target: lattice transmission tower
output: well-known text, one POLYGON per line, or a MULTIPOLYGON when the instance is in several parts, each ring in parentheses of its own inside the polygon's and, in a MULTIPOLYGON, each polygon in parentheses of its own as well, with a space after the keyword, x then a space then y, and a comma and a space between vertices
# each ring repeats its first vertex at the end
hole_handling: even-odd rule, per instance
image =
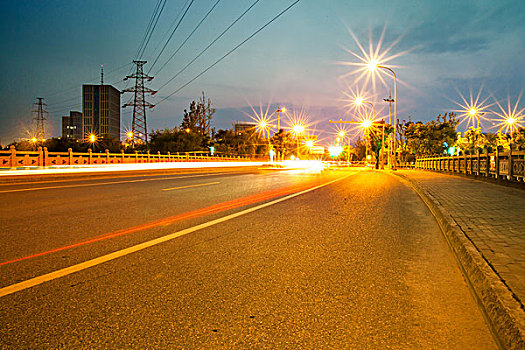
POLYGON ((44 99, 40 97, 37 97, 37 102, 33 103, 34 107, 33 112, 37 115, 33 119, 35 123, 34 133, 33 137, 40 141, 41 140, 45 140, 45 123, 46 119, 45 114, 47 114, 47 111, 45 111, 44 107, 47 106, 43 101, 44 99))
POLYGON ((144 64, 148 61, 140 61, 134 60, 133 62, 136 66, 136 71, 134 74, 126 76, 124 80, 131 79, 135 79, 135 86, 122 91, 122 93, 129 92, 134 92, 134 99, 132 103, 125 103, 122 108, 133 106, 132 133, 131 141, 134 145, 136 142, 147 143, 148 140, 146 114, 146 107, 153 109, 154 105, 146 101, 145 94, 150 93, 153 95, 157 92, 144 86, 144 80, 150 81, 154 78, 144 73, 143 68, 144 64))

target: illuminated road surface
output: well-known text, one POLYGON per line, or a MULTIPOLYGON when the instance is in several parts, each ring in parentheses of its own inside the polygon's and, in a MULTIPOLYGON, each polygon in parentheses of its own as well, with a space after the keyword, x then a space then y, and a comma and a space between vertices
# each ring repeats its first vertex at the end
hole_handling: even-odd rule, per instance
POLYGON ((346 170, 315 174, 282 171, 180 174, 0 186, 2 230, 0 240, 0 337, 3 348, 429 348, 494 349, 495 345, 479 311, 433 218, 416 195, 392 176, 378 172, 346 170))

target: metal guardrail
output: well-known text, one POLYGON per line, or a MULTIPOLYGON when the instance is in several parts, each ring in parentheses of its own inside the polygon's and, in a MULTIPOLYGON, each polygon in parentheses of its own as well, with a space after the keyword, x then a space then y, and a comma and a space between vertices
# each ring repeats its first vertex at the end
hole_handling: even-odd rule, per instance
POLYGON ((15 147, 11 146, 9 150, 0 150, 0 168, 39 167, 66 165, 72 166, 81 165, 125 164, 148 163, 173 162, 201 162, 205 161, 209 162, 249 161, 253 159, 246 157, 223 155, 216 155, 212 156, 202 151, 180 153, 163 155, 158 152, 157 154, 143 153, 123 153, 111 153, 107 150, 103 153, 95 153, 90 150, 84 153, 80 152, 74 152, 70 149, 66 152, 48 152, 46 147, 38 147, 38 151, 16 151, 15 147))
POLYGON ((440 156, 426 157, 417 159, 415 163, 416 168, 421 169, 464 174, 469 175, 482 176, 490 178, 512 181, 525 182, 525 151, 510 150, 506 152, 497 151, 493 153, 478 153, 474 155, 463 155, 446 157, 440 156))

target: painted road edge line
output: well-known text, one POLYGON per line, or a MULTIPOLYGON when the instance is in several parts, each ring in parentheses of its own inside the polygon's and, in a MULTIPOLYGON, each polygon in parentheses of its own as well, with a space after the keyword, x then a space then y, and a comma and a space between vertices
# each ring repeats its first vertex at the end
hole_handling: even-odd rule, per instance
POLYGON ((179 231, 145 242, 111 253, 77 264, 49 273, 21 282, 0 289, 0 298, 38 285, 50 281, 75 273, 130 254, 174 239, 217 224, 227 221, 273 205, 298 196, 315 190, 345 179, 353 174, 349 174, 339 178, 296 193, 253 207, 204 223, 179 231))
POLYGON ((221 182, 209 182, 211 183, 206 183, 191 185, 175 187, 170 188, 162 189, 162 191, 168 191, 182 189, 198 187, 206 186, 211 185, 219 184, 221 182))

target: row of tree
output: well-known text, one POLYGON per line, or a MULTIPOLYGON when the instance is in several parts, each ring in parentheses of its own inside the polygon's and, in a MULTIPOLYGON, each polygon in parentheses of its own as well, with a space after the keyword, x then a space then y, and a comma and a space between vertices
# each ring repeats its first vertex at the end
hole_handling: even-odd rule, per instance
MULTIPOLYGON (((254 129, 238 131, 231 129, 221 129, 217 131, 211 126, 215 110, 211 101, 203 92, 199 100, 190 102, 189 109, 185 109, 181 123, 172 129, 155 130, 149 136, 149 144, 123 144, 118 140, 107 137, 99 139, 95 142, 85 142, 63 138, 54 138, 38 143, 27 140, 13 143, 18 150, 34 150, 39 146, 45 146, 50 151, 66 151, 70 148, 75 152, 86 152, 89 148, 96 152, 107 149, 113 153, 122 151, 129 152, 152 152, 171 153, 195 151, 210 151, 211 146, 219 154, 250 156, 266 156, 272 148, 278 156, 287 157, 294 155, 303 155, 308 153, 303 142, 298 142, 292 133, 282 129, 268 139, 254 129)), ((525 128, 517 128, 510 133, 482 133, 480 129, 471 128, 462 135, 456 131, 459 121, 455 112, 437 116, 435 120, 424 123, 420 121, 404 120, 397 123, 398 152, 400 161, 412 161, 419 156, 445 154, 454 147, 456 152, 475 152, 479 149, 485 151, 499 147, 507 149, 513 144, 525 149, 525 128)), ((374 155, 377 163, 382 149, 388 152, 392 144, 393 127, 389 124, 376 123, 365 131, 364 139, 359 139, 352 145, 347 145, 340 157, 344 159, 363 160, 366 154, 374 155)))

